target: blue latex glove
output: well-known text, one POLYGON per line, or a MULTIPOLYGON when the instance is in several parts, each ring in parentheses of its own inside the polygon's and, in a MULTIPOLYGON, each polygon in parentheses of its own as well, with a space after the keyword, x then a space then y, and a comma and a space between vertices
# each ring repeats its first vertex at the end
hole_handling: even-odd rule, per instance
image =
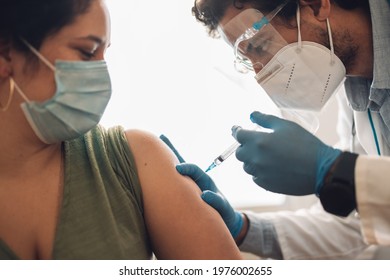
POLYGON ((202 191, 202 199, 216 210, 218 211, 228 228, 233 238, 236 238, 239 234, 243 226, 243 219, 241 214, 233 209, 227 200, 224 196, 219 190, 216 186, 212 179, 202 170, 196 165, 187 163, 183 163, 176 166, 177 171, 181 174, 185 176, 189 176, 199 187, 202 191))
POLYGON ((221 216, 229 230, 234 239, 239 235, 239 234, 243 226, 243 220, 242 216, 240 212, 234 210, 226 199, 216 186, 212 179, 203 171, 199 167, 194 164, 185 163, 183 158, 176 149, 167 137, 161 134, 160 139, 167 144, 167 145, 175 154, 179 160, 181 164, 177 165, 176 168, 179 173, 185 176, 189 176, 198 186, 202 191, 201 198, 208 204, 216 210, 221 216))
POLYGON ((184 163, 185 161, 184 159, 176 149, 172 143, 170 141, 165 135, 160 135, 160 137, 159 138, 171 149, 178 159, 180 163, 184 163))
POLYGON ((271 115, 266 115, 259 112, 253 112, 251 115, 251 121, 265 128, 271 129, 271 132, 265 132, 253 131, 242 129, 232 129, 233 135, 241 145, 236 152, 236 158, 244 163, 244 169, 248 174, 253 175, 254 182, 265 189, 273 192, 291 195, 306 195, 315 193, 318 194, 322 185, 325 176, 329 169, 341 152, 325 144, 316 137, 297 124, 271 115))

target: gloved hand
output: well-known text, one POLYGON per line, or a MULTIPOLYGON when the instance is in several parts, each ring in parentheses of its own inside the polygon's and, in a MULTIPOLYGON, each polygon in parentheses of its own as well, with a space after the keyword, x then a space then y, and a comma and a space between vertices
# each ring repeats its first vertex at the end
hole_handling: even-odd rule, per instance
POLYGON ((228 228, 233 238, 236 238, 239 234, 243 226, 243 220, 242 216, 239 212, 234 210, 224 196, 219 190, 211 178, 195 164, 182 163, 182 164, 176 166, 177 171, 181 174, 185 176, 189 176, 199 187, 203 192, 201 196, 203 200, 211 206, 218 211, 228 228))
POLYGON ((160 137, 159 137, 172 151, 176 156, 178 159, 180 163, 184 163, 185 161, 184 159, 176 149, 172 143, 170 141, 165 135, 160 135, 160 137))
POLYGON ((196 165, 194 164, 185 163, 184 159, 178 152, 168 138, 161 134, 160 139, 167 144, 169 148, 173 151, 178 158, 181 164, 177 165, 176 168, 179 173, 185 176, 189 176, 198 186, 202 191, 201 198, 218 212, 221 216, 228 228, 233 238, 237 237, 241 231, 243 226, 243 218, 241 213, 234 210, 226 199, 216 186, 212 179, 203 171, 196 165))
POLYGON ((244 163, 244 169, 248 174, 253 175, 254 182, 265 189, 273 192, 291 195, 306 195, 315 193, 318 194, 322 185, 325 176, 329 169, 341 152, 325 144, 316 137, 297 124, 271 115, 266 115, 259 112, 253 112, 251 115, 251 121, 265 128, 271 129, 271 132, 263 132, 232 128, 233 135, 241 145, 236 152, 236 158, 244 163))

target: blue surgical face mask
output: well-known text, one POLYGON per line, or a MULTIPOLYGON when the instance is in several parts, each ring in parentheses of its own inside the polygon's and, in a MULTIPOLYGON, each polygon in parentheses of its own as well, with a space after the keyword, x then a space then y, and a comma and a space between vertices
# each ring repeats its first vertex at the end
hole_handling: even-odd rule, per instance
POLYGON ((27 119, 37 136, 44 142, 48 144, 56 143, 77 138, 96 126, 99 122, 102 116, 111 96, 111 83, 109 73, 105 61, 56 61, 54 66, 35 49, 29 44, 25 42, 30 49, 35 54, 55 73, 56 91, 53 97, 43 102, 30 101, 17 85, 14 85, 26 102, 22 103, 21 107, 27 119))

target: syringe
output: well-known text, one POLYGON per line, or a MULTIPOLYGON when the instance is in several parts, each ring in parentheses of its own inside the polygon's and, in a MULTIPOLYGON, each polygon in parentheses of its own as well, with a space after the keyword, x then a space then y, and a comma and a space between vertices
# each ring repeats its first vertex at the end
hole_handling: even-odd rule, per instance
MULTIPOLYGON (((222 153, 217 157, 216 157, 212 163, 205 171, 206 172, 207 172, 218 166, 223 162, 230 156, 234 153, 241 144, 236 141, 235 143, 230 146, 222 153)), ((271 130, 255 124, 253 128, 252 126, 252 130, 266 132, 271 130)), ((243 127, 239 126, 234 126, 232 129, 234 132, 235 133, 243 127)))
MULTIPOLYGON (((235 152, 240 145, 236 140, 235 143, 230 146, 222 153, 217 157, 216 157, 212 163, 205 171, 206 172, 210 171, 211 170, 222 163, 223 162, 230 156, 235 152)), ((243 128, 240 126, 234 126, 232 129, 236 132, 243 128)))
POLYGON ((235 152, 240 145, 240 143, 236 142, 233 144, 228 148, 221 154, 216 158, 214 160, 210 166, 204 171, 207 172, 211 170, 222 163, 224 161, 235 152))

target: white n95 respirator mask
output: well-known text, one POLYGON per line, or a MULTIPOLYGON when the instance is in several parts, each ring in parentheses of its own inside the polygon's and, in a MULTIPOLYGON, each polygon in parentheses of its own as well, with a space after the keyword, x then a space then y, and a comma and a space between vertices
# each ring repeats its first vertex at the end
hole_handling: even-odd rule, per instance
POLYGON ((328 49, 314 42, 302 42, 299 47, 299 43, 290 44, 282 49, 255 77, 257 81, 277 106, 282 109, 289 109, 319 112, 327 103, 331 97, 338 89, 345 79, 345 68, 339 58, 334 56, 332 60, 328 49))
POLYGON ((289 44, 278 51, 268 63, 256 74, 255 78, 267 94, 280 109, 288 114, 293 115, 300 120, 302 125, 313 132, 317 129, 318 125, 313 123, 318 121, 315 114, 321 111, 326 105, 335 92, 339 89, 345 79, 346 73, 345 67, 341 61, 334 53, 333 44, 329 21, 327 18, 327 24, 330 43, 330 49, 314 42, 301 41, 299 6, 297 12, 298 36, 298 42, 289 44))
POLYGON ((49 144, 74 139, 84 134, 97 125, 100 120, 111 97, 111 85, 110 76, 105 61, 56 61, 54 66, 35 49, 29 43, 25 42, 28 47, 55 73, 56 91, 53 97, 43 102, 30 101, 17 84, 15 86, 20 95, 27 101, 21 104, 22 109, 27 119, 37 136, 45 143, 49 144))

